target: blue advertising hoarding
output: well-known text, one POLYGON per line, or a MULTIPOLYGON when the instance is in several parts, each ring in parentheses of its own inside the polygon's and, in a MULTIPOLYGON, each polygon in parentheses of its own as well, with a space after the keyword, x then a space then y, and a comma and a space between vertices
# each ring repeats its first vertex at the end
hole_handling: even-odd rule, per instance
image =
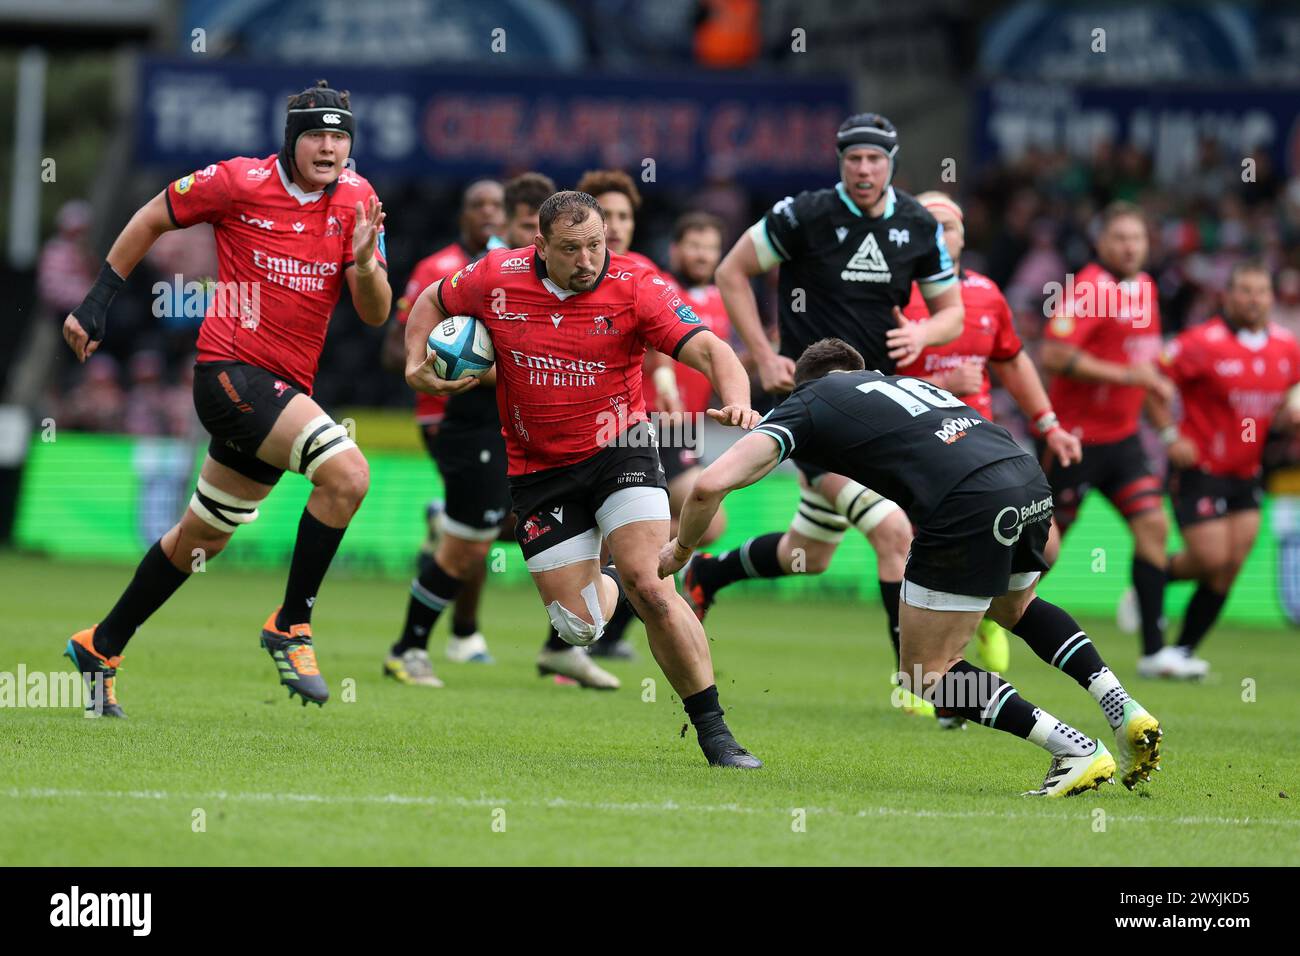
POLYGON ((979 164, 1014 160, 1033 147, 1048 151, 1062 150, 1078 158, 1091 158, 1099 142, 1135 146, 1152 156, 1154 177, 1161 183, 1175 183, 1198 171, 1201 143, 1206 138, 1219 144, 1220 155, 1237 163, 1258 152, 1269 154, 1277 170, 1291 176, 1300 172, 1300 89, 1092 87, 1002 81, 977 90, 973 125, 975 157, 979 164))
POLYGON ((358 130, 354 153, 358 170, 368 177, 398 176, 463 178, 490 170, 538 169, 566 182, 595 166, 617 166, 639 175, 653 160, 654 182, 685 186, 701 182, 716 164, 723 164, 740 183, 792 189, 824 183, 836 173, 835 129, 851 108, 848 84, 837 81, 799 81, 706 74, 667 77, 636 75, 601 76, 537 73, 478 75, 451 70, 294 67, 237 62, 146 58, 141 61, 135 149, 136 162, 170 171, 198 168, 220 157, 269 155, 280 149, 286 97, 325 75, 336 88, 351 90, 358 130))

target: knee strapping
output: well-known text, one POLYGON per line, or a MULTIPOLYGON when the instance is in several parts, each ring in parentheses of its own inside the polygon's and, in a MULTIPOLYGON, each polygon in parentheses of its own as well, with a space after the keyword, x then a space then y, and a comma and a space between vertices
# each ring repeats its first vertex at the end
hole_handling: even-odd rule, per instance
POLYGON ((290 456, 290 468, 301 473, 310 480, 321 465, 336 455, 356 446, 344 426, 335 422, 327 415, 321 414, 307 423, 294 441, 290 456))
POLYGON ((791 530, 811 539, 834 544, 841 540, 848 526, 848 521, 840 514, 829 500, 811 488, 802 488, 800 495, 800 501, 796 515, 791 523, 791 530))
POLYGON ((191 510, 202 520, 223 533, 232 533, 242 524, 250 523, 259 517, 258 507, 260 500, 243 499, 222 491, 200 476, 197 483, 197 487, 190 503, 191 510))
POLYGON ((855 481, 848 481, 836 496, 835 510, 865 535, 875 529, 887 516, 900 509, 897 504, 855 481))
POLYGON ((566 643, 577 646, 589 646, 599 640, 603 633, 605 622, 600 606, 596 583, 590 583, 579 592, 594 623, 589 623, 579 615, 570 611, 558 601, 553 601, 545 607, 553 627, 566 643))

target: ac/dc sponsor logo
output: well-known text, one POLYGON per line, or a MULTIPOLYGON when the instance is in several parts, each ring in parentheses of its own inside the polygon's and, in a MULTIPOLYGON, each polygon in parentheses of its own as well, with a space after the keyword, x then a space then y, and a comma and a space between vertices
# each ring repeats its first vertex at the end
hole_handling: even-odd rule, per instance
POLYGON ((226 394, 241 412, 245 413, 249 413, 253 411, 252 405, 242 400, 241 396, 231 381, 228 372, 223 371, 218 374, 218 380, 226 394))

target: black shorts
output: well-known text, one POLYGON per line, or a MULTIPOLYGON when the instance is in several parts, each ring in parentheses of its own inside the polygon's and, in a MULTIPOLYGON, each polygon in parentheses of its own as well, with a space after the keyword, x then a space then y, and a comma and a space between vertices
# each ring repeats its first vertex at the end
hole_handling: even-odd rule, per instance
MULTIPOLYGON (((1137 433, 1117 442, 1085 445, 1081 462, 1063 468, 1054 456, 1044 469, 1055 501, 1057 522, 1063 534, 1076 518, 1083 499, 1091 488, 1097 488, 1126 520, 1162 505, 1162 493, 1159 482, 1152 470, 1137 433)), ((1045 445, 1040 439, 1038 443, 1039 461, 1043 460, 1045 445)))
POLYGON ((201 423, 212 437, 208 453, 213 459, 252 480, 269 485, 276 484, 284 471, 256 458, 256 452, 271 431, 287 405, 296 394, 308 394, 300 385, 259 367, 234 361, 196 362, 193 386, 193 401, 201 423))
POLYGON ((1219 518, 1241 511, 1260 510, 1263 497, 1263 488, 1260 479, 1213 475, 1198 469, 1172 469, 1167 479, 1167 486, 1178 525, 1184 527, 1219 518))
POLYGON ((489 424, 461 423, 449 415, 441 425, 426 425, 420 428, 424 442, 440 473, 444 487, 444 530, 457 537, 480 541, 495 540, 510 508, 510 493, 507 477, 507 452, 499 421, 489 424))
POLYGON ((666 416, 659 416, 656 425, 656 433, 660 461, 666 481, 669 485, 679 477, 702 464, 701 454, 698 445, 698 433, 692 428, 681 425, 673 426, 669 424, 666 416))
POLYGON ((603 449, 584 461, 571 465, 509 478, 510 494, 517 519, 515 533, 526 561, 580 536, 589 535, 598 527, 597 513, 610 496, 625 489, 643 487, 663 490, 663 517, 667 519, 667 484, 654 440, 644 422, 628 430, 628 440, 603 449))
POLYGON ((1027 455, 989 464, 963 479, 916 528, 905 572, 906 581, 937 592, 991 598, 1006 594, 1013 575, 1046 571, 1049 566, 1044 556, 1053 512, 1052 491, 1036 462, 1027 455))

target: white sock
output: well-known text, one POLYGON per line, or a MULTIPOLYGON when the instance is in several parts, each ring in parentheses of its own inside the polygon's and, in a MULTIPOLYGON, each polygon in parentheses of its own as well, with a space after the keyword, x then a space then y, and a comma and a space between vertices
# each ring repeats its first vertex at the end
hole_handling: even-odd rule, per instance
POLYGON ((1031 742, 1047 750, 1054 756, 1083 756, 1092 752, 1096 745, 1094 741, 1081 732, 1058 720, 1052 714, 1036 708, 1034 713, 1036 721, 1027 738, 1031 742))
POLYGON ((1092 676, 1088 691, 1101 707, 1111 728, 1115 729, 1122 723, 1124 705, 1131 699, 1113 672, 1108 668, 1103 668, 1100 672, 1092 676))

